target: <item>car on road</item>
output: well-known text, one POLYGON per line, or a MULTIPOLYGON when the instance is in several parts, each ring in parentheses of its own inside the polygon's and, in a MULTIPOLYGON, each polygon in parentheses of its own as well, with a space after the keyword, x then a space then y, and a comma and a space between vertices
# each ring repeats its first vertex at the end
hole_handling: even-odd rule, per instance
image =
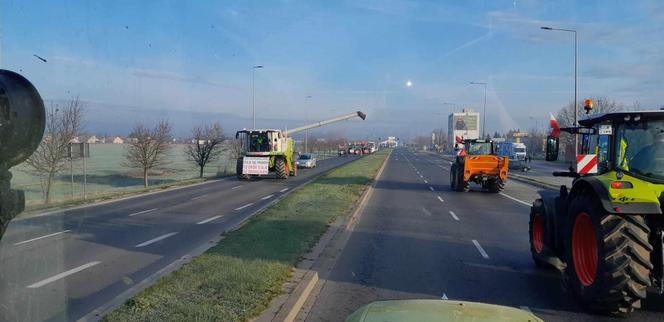
POLYGON ((301 154, 296 163, 298 167, 303 168, 315 168, 317 163, 317 160, 313 154, 305 153, 306 154, 301 154))

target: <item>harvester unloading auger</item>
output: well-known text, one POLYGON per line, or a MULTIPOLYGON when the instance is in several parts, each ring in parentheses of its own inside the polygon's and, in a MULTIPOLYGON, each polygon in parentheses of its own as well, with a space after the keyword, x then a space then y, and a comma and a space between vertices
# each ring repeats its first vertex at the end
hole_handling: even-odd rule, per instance
POLYGON ((242 149, 241 156, 237 159, 236 168, 236 172, 239 179, 247 179, 251 176, 267 175, 274 172, 278 178, 285 179, 290 176, 297 176, 297 170, 293 158, 293 140, 288 135, 357 117, 363 120, 367 117, 362 111, 352 113, 288 130, 270 129, 260 129, 244 130, 236 132, 236 139, 240 139, 242 144, 242 149))

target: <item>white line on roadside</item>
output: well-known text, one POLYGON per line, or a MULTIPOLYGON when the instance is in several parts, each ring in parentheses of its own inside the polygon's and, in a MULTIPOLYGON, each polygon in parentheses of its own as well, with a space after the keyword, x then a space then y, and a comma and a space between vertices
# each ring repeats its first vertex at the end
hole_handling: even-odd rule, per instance
POLYGON ((132 217, 130 216, 134 216, 138 215, 143 214, 157 210, 159 209, 157 208, 152 208, 154 209, 150 209, 133 213, 128 216, 132 217))
POLYGON ((449 211, 449 213, 453 218, 454 219, 457 221, 459 221, 460 220, 456 214, 452 211, 449 211))
POLYGON ((27 286, 27 288, 32 288, 30 289, 38 288, 56 281, 63 278, 81 271, 101 263, 100 261, 94 261, 89 263, 88 263, 66 271, 53 276, 43 280, 27 286))
POLYGON ((46 235, 38 237, 23 241, 15 243, 14 245, 19 245, 46 238, 62 234, 69 232, 71 230, 66 230, 62 231, 46 235))
POLYGON ((197 223, 199 225, 207 223, 215 220, 224 216, 220 215, 217 215, 201 221, 197 223))
POLYGON ((433 188, 434 187, 429 186, 429 188, 432 192, 436 190, 433 188))
POLYGON ((237 189, 243 186, 244 185, 238 185, 240 186, 236 186, 232 188, 230 189, 232 190, 237 189))
POLYGON ((501 192, 500 195, 524 205, 529 207, 532 205, 526 202, 511 196, 501 192))
POLYGON ((424 183, 427 184, 428 184, 428 182, 425 178, 424 180, 424 183))
POLYGON ((237 208, 235 208, 236 211, 244 209, 253 205, 253 203, 248 203, 250 204, 247 204, 237 208))
POLYGON ((265 196, 260 199, 262 200, 266 200, 271 198, 274 196, 271 194, 266 196, 265 196))
POLYGON ((191 200, 196 200, 207 196, 207 194, 202 194, 204 195, 200 195, 192 198, 191 200))
POLYGON ((441 203, 444 202, 444 201, 440 195, 438 195, 437 198, 441 203))
POLYGON ((136 248, 144 247, 160 241, 175 235, 179 233, 177 232, 172 232, 167 234, 166 234, 147 241, 139 244, 135 245, 136 248))
POLYGON ((478 241, 473 239, 472 241, 475 246, 483 258, 488 259, 489 259, 489 256, 479 243, 478 241))
POLYGON ((448 300, 448 298, 446 294, 447 293, 443 293, 442 298, 441 296, 441 300, 448 300))
POLYGON ((282 193, 290 189, 288 188, 284 188, 282 189, 278 192, 282 192, 282 193))

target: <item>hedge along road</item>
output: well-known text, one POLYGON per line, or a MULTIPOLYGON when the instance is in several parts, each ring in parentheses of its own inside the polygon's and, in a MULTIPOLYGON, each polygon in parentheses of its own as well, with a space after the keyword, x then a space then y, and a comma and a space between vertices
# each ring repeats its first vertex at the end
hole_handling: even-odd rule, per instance
POLYGON ((160 281, 129 301, 119 309, 104 318, 107 321, 221 320, 245 320, 257 315, 281 292, 283 283, 287 281, 294 267, 304 254, 313 247, 332 221, 339 216, 347 214, 351 206, 360 196, 364 188, 374 177, 388 154, 388 151, 382 151, 334 170, 288 196, 258 216, 252 218, 245 226, 230 234, 218 244, 176 272, 160 281))
POLYGON ((76 320, 103 306, 144 281, 149 281, 154 274, 204 247, 210 247, 209 241, 217 239, 220 234, 237 224, 274 199, 324 172, 356 159, 352 156, 321 161, 316 169, 303 169, 298 177, 285 180, 265 179, 249 181, 238 181, 233 178, 214 181, 203 184, 91 206, 57 212, 51 215, 12 221, 0 245, 0 296, 4 301, 0 308, 0 320, 76 320), (261 199, 269 195, 275 195, 269 199, 261 199))

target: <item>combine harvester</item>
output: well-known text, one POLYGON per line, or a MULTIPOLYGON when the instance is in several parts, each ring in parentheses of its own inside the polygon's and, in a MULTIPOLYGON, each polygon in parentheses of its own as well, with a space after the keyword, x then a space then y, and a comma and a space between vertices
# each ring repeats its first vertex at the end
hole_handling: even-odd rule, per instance
MULTIPOLYGON (((559 135, 561 131, 582 136, 575 168, 571 167, 569 172, 553 172, 554 176, 574 177, 572 187, 561 186, 559 191, 543 191, 532 206, 530 216, 530 241, 532 256, 538 266, 554 266, 564 271, 566 289, 587 309, 604 314, 626 316, 639 307, 649 291, 660 294, 664 293, 664 110, 619 112, 592 115, 580 120, 577 127, 559 128, 555 119, 551 120, 552 132, 546 143, 546 161, 556 161, 558 154, 559 135)), ((592 108, 592 101, 587 100, 584 107, 587 114, 592 108)))
POLYGON ((367 117, 363 112, 358 111, 349 114, 326 120, 289 130, 267 129, 263 129, 243 130, 236 133, 236 139, 240 139, 242 144, 241 155, 237 160, 236 167, 236 172, 239 179, 248 179, 252 176, 264 176, 270 173, 275 173, 277 178, 286 179, 290 176, 297 176, 297 170, 293 156, 293 140, 288 135, 357 117, 363 120, 367 117))

